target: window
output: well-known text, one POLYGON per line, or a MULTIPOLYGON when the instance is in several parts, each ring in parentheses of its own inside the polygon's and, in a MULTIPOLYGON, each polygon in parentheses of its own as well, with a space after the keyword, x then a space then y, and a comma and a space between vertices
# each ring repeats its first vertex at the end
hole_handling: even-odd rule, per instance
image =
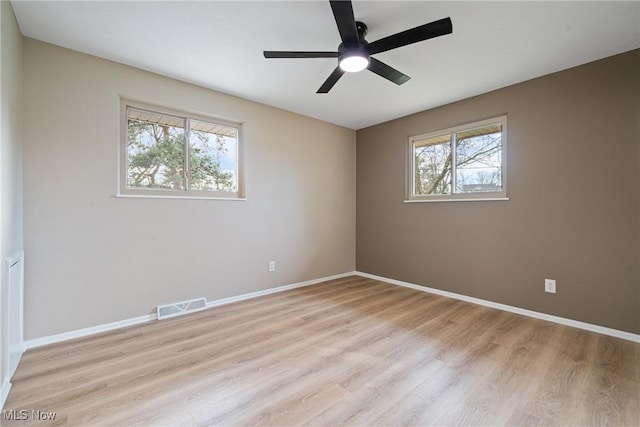
POLYGON ((480 200, 506 200, 506 134, 507 116, 502 116, 497 118, 482 121, 426 134, 409 137, 409 154, 407 185, 408 201, 480 200))
POLYGON ((121 146, 119 195, 162 197, 221 198, 237 199, 241 197, 239 169, 239 149, 240 125, 209 118, 196 116, 123 102, 123 142, 121 146))

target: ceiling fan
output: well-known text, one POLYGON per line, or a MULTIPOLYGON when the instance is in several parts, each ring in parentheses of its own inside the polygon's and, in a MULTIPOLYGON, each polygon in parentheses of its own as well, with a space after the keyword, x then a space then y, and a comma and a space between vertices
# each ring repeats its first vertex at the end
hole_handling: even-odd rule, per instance
POLYGON ((366 41, 367 27, 364 23, 355 20, 351 1, 330 1, 331 8, 342 40, 336 52, 330 51, 264 51, 264 58, 338 58, 338 65, 316 93, 328 93, 345 72, 358 72, 367 69, 399 86, 408 81, 410 77, 371 56, 383 52, 432 38, 452 33, 452 23, 449 17, 445 18, 388 36, 370 43, 366 41))

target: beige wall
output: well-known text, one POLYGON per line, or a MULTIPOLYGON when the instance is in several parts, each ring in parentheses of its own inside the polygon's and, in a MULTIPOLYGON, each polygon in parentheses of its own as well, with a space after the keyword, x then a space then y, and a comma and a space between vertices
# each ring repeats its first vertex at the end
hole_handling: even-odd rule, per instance
POLYGON ((25 150, 24 154, 26 285, 26 340, 148 314, 158 305, 202 296, 212 300, 355 270, 355 135, 354 131, 30 39, 25 39, 25 150), (153 104, 194 111, 244 123, 247 201, 231 201, 115 198, 119 128, 119 95, 153 104), (267 272, 270 259, 277 261, 277 272, 267 272))
POLYGON ((640 333, 640 212, 639 208, 640 190, 640 50, 630 52, 365 129, 357 131, 357 270, 634 333, 640 333), (405 146, 408 135, 423 133, 508 113, 508 201, 484 202, 404 203, 405 146), (557 294, 545 294, 543 283, 545 278, 557 279, 557 294))
POLYGON ((0 129, 0 174, 1 186, 0 209, 0 267, 1 271, 0 292, 0 360, 1 371, 0 386, 6 381, 5 362, 8 352, 6 340, 8 335, 6 328, 8 280, 8 270, 5 260, 23 249, 22 177, 22 38, 17 25, 11 4, 7 1, 0 1, 0 28, 0 103, 1 120, 0 129))

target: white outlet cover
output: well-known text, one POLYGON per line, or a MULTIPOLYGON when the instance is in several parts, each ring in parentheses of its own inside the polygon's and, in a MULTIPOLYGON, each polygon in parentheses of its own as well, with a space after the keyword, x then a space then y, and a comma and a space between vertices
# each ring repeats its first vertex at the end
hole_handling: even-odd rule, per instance
POLYGON ((545 292, 550 293, 556 293, 556 280, 550 279, 545 279, 545 292))

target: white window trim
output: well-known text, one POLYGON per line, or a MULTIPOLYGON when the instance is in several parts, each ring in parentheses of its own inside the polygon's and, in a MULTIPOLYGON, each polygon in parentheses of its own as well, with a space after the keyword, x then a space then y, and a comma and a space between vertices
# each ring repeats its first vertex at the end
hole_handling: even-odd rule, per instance
POLYGON ((120 102, 120 139, 118 145, 118 168, 116 197, 123 198, 182 199, 211 200, 245 201, 243 146, 242 135, 243 137, 242 123, 226 120, 211 116, 135 101, 121 97, 120 102), (209 122, 237 129, 237 161, 236 168, 237 192, 220 191, 152 189, 144 188, 127 188, 127 145, 128 127, 127 110, 129 108, 144 110, 190 119, 209 122))
MULTIPOLYGON (((499 116, 422 134, 409 136, 406 147, 406 157, 405 198, 404 203, 471 201, 505 201, 509 200, 507 193, 507 114, 499 116), (497 123, 502 124, 501 149, 501 161, 502 167, 501 172, 502 190, 491 192, 458 193, 429 195, 414 195, 415 183, 414 143, 418 141, 446 134, 452 134, 462 131, 497 123)), ((452 175, 456 172, 452 168, 452 175)))

